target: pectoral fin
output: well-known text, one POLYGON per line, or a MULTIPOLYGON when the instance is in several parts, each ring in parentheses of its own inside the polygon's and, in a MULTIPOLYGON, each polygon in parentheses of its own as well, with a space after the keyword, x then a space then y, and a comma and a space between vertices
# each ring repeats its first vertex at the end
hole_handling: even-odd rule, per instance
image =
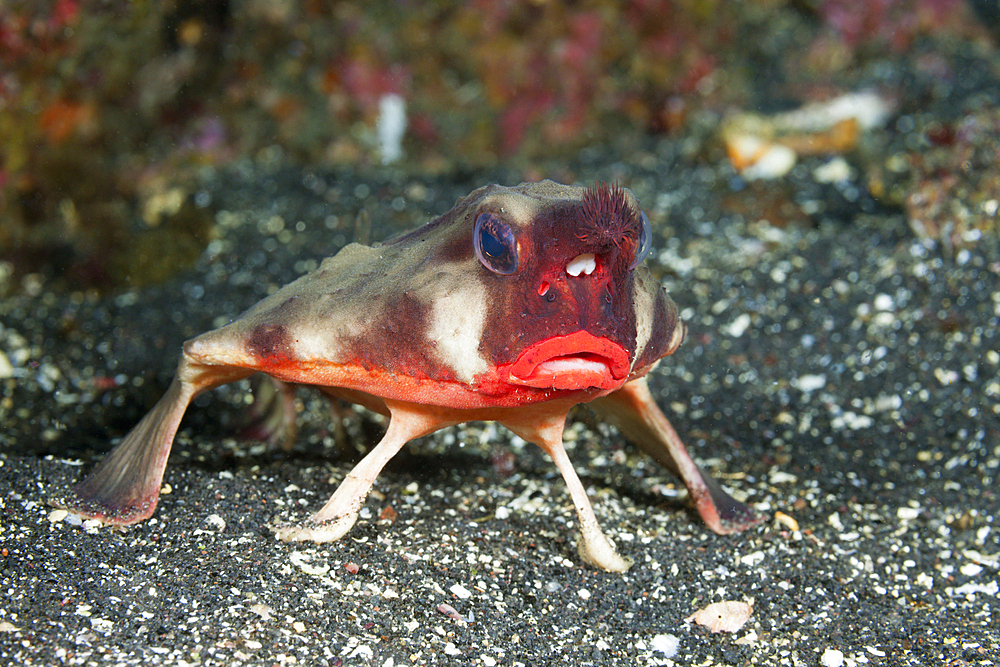
POLYGON ((84 517, 113 525, 130 525, 149 518, 156 508, 164 471, 176 431, 191 400, 202 391, 240 379, 253 372, 238 368, 209 366, 191 361, 185 354, 179 364, 177 374, 163 397, 82 482, 63 498, 54 500, 52 504, 84 517))
POLYGON ((585 562, 607 571, 624 572, 630 568, 632 561, 620 555, 601 529, 583 485, 566 453, 562 440, 566 411, 550 414, 547 418, 519 419, 515 417, 501 420, 502 424, 524 439, 537 445, 550 455, 562 475, 578 515, 580 530, 578 553, 585 562))
POLYGON ((302 526, 282 526, 275 528, 276 536, 283 541, 311 541, 319 543, 334 541, 346 534, 354 524, 376 478, 384 467, 408 441, 434 432, 457 422, 443 418, 434 407, 389 400, 385 400, 385 405, 390 414, 388 430, 378 444, 347 474, 327 503, 302 526))
POLYGON ((636 444, 685 483, 698 513, 708 526, 716 533, 725 534, 742 531, 759 522, 761 518, 751 508, 731 497, 719 484, 696 465, 682 441, 666 417, 654 402, 644 377, 626 383, 621 389, 587 404, 618 427, 626 438, 636 444))

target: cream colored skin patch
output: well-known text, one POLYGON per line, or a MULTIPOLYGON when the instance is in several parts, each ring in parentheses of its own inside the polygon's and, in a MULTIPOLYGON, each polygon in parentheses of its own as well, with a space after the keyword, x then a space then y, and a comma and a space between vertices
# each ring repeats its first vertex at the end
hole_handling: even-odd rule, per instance
POLYGON ((442 364, 449 365, 459 380, 470 385, 474 384, 475 377, 489 371, 489 364, 478 349, 486 319, 488 304, 486 290, 479 280, 467 280, 464 285, 455 285, 440 296, 433 304, 430 326, 427 335, 432 352, 442 364))

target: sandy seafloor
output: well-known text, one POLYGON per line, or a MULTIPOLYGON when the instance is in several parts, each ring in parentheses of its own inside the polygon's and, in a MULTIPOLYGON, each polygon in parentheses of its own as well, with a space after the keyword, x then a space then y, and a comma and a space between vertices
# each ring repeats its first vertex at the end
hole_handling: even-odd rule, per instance
MULTIPOLYGON (((711 535, 688 509, 682 486, 583 409, 567 432, 568 448, 607 532, 635 564, 627 574, 608 574, 582 565, 575 551, 575 517, 562 481, 546 456, 488 424, 451 429, 413 444, 379 477, 360 521, 344 540, 327 545, 276 542, 268 526, 303 519, 322 504, 351 464, 338 454, 330 408, 315 392, 301 391, 300 433, 289 454, 235 437, 246 384, 219 389, 196 400, 181 428, 164 481, 168 488, 153 519, 122 532, 61 520, 45 502, 87 471, 166 389, 182 340, 224 322, 360 234, 368 211, 373 241, 428 219, 485 181, 517 182, 515 173, 478 174, 461 180, 412 179, 387 170, 380 178, 244 164, 206 175, 197 201, 216 210, 220 232, 197 266, 168 283, 103 299, 46 293, 8 298, 0 307, 0 348, 6 356, 0 410, 0 663, 27 665, 339 665, 343 664, 592 665, 988 665, 1000 663, 998 468, 1000 464, 1000 252, 993 236, 957 249, 918 241, 900 213, 811 178, 816 163, 804 162, 789 177, 812 224, 780 228, 720 212, 717 193, 741 187, 729 170, 685 162, 670 142, 652 142, 617 160, 586 152, 572 171, 580 182, 618 179, 633 188, 656 225, 652 267, 676 299, 690 328, 689 339, 649 377, 655 394, 700 462, 768 519, 742 535, 711 535), (709 602, 752 599, 753 617, 738 633, 714 635, 684 619, 709 602), (490 460, 503 450, 517 452, 516 471, 506 478, 490 460)), ((347 409, 342 433, 360 448, 376 442, 381 425, 369 416, 347 409)))

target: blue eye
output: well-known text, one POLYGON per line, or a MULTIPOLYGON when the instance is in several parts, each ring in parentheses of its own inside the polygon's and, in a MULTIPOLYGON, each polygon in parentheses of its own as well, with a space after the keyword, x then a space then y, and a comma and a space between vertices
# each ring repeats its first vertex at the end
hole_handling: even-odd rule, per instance
POLYGON ((642 229, 636 245, 636 253, 630 266, 630 270, 634 270, 638 265, 642 263, 649 254, 652 248, 651 243, 651 228, 649 220, 647 216, 644 212, 640 211, 642 225, 642 229))
POLYGON ((510 226, 497 215, 493 213, 481 213, 476 220, 473 237, 474 250, 481 263, 492 272, 502 275, 511 275, 518 269, 519 263, 517 240, 510 226))

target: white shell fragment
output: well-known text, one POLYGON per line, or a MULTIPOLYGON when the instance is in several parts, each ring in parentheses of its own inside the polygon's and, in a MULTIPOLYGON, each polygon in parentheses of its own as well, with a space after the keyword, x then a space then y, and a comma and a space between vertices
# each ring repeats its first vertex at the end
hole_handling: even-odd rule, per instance
POLYGON ((460 584, 455 584, 449 589, 457 598, 462 599, 468 599, 472 597, 473 593, 460 584))
MULTIPOLYGON (((871 91, 862 91, 842 95, 826 102, 809 104, 789 112, 766 116, 748 112, 735 112, 723 122, 720 132, 732 165, 748 180, 781 178, 791 170, 799 156, 820 154, 835 155, 848 152, 858 144, 860 134, 882 128, 894 110, 894 103, 889 99, 871 91)), ((815 175, 820 182, 835 182, 849 179, 853 172, 841 157, 835 159, 815 175)))
POLYGON ((822 655, 820 659, 820 664, 824 667, 841 667, 844 663, 844 655, 842 651, 835 649, 827 648, 822 655))
POLYGON ((289 555, 289 560, 305 574, 313 576, 321 576, 329 572, 330 568, 329 564, 325 563, 318 565, 314 565, 310 563, 312 557, 304 552, 294 551, 289 555))
POLYGON ((225 520, 221 516, 217 514, 212 514, 206 518, 206 522, 217 532, 222 532, 225 530, 226 524, 225 520))
POLYGON ((774 518, 776 523, 790 530, 795 531, 799 531, 799 526, 796 520, 791 516, 779 511, 775 511, 774 518))
POLYGON ((650 643, 650 647, 654 652, 658 652, 662 654, 664 658, 669 659, 674 657, 678 652, 680 641, 678 637, 668 634, 661 634, 655 636, 650 643))
POLYGON ((752 603, 737 601, 724 601, 710 604, 685 619, 707 628, 713 633, 723 632, 732 633, 736 632, 744 626, 752 614, 752 603))
POLYGON ((61 509, 55 509, 50 512, 47 517, 49 522, 53 523, 57 523, 63 521, 69 514, 67 510, 61 509))

